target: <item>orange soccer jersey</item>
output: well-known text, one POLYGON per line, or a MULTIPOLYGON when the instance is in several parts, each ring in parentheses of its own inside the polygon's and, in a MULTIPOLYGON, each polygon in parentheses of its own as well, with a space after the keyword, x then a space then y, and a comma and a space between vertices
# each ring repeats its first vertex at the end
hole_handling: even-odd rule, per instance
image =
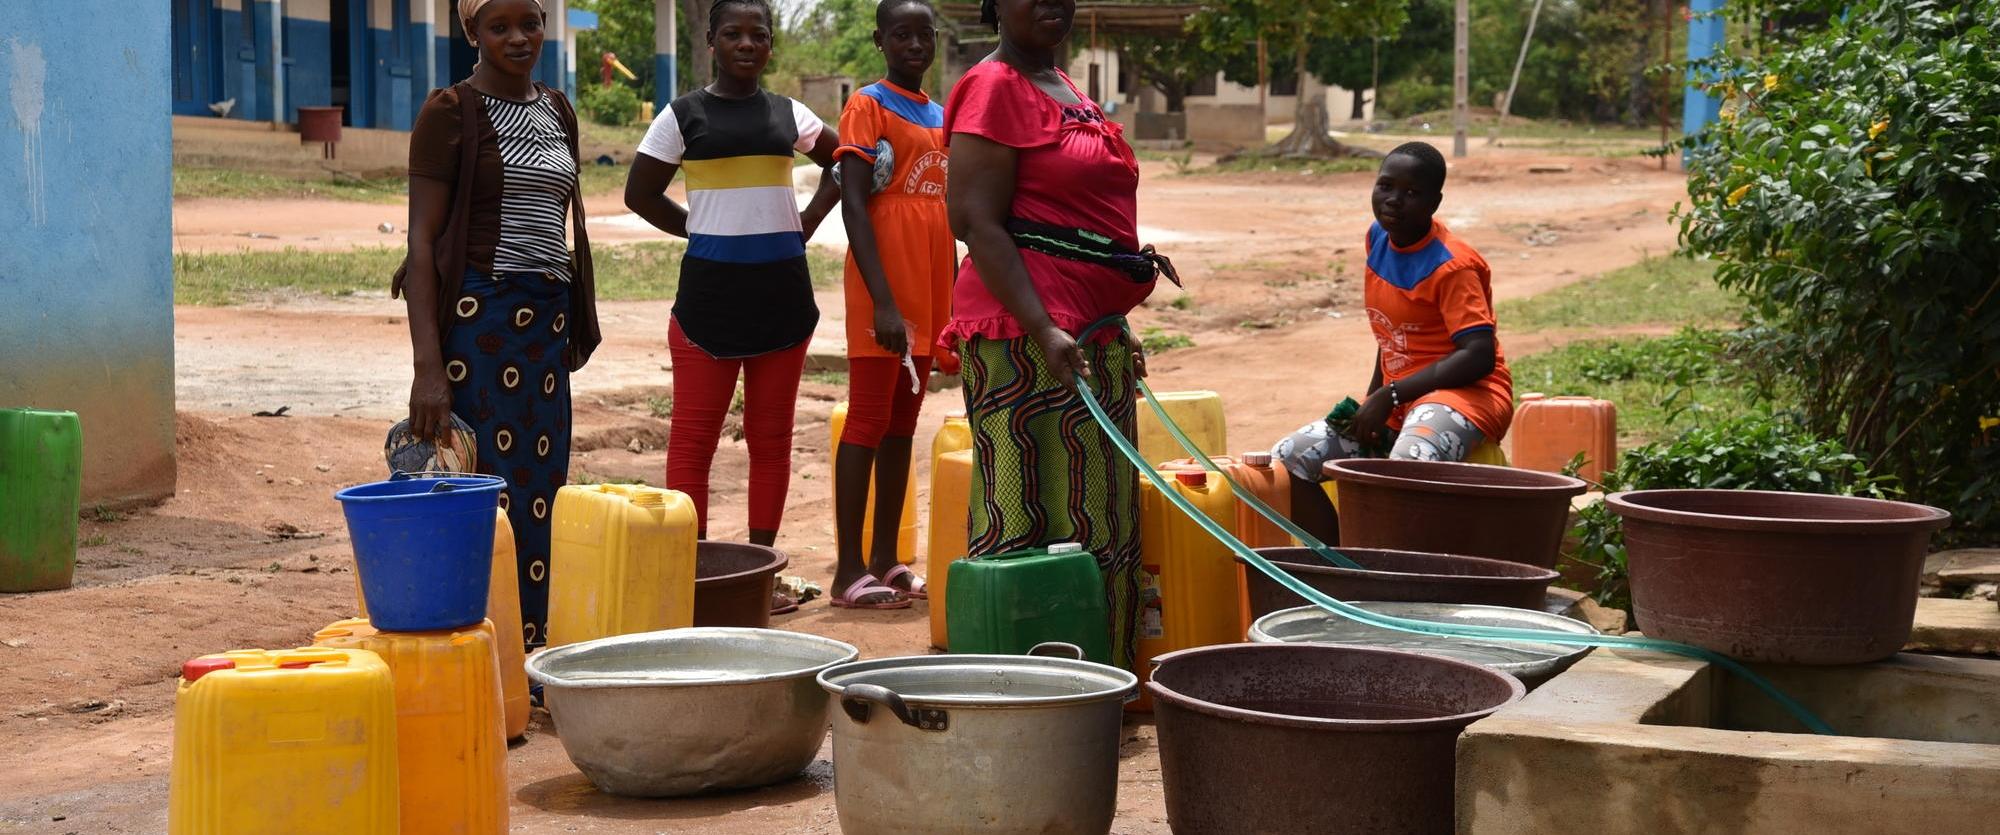
MULTIPOLYGON (((1445 358, 1456 350, 1453 338, 1470 332, 1495 330, 1489 265, 1474 249, 1451 233, 1443 223, 1434 221, 1431 233, 1409 248, 1396 247, 1380 224, 1372 224, 1366 236, 1367 262, 1365 302, 1370 322, 1381 352, 1381 368, 1384 384, 1403 379, 1445 358)), ((1494 370, 1481 380, 1462 388, 1438 390, 1416 401, 1439 403, 1461 412, 1493 443, 1501 439, 1511 422, 1513 407, 1511 376, 1496 336, 1494 370)), ((1399 430, 1411 402, 1391 415, 1390 426, 1399 430)))
MULTIPOLYGON (((879 259, 898 308, 908 327, 910 351, 917 356, 928 356, 939 333, 949 323, 951 288, 957 260, 944 200, 948 159, 942 128, 943 110, 921 92, 907 91, 885 80, 858 90, 847 102, 838 128, 842 143, 835 156, 856 156, 877 165, 877 145, 885 140, 892 151, 892 171, 885 188, 868 199, 868 212, 875 234, 879 259)), ((848 357, 888 357, 872 336, 873 302, 850 250, 846 264, 844 285, 848 357)))

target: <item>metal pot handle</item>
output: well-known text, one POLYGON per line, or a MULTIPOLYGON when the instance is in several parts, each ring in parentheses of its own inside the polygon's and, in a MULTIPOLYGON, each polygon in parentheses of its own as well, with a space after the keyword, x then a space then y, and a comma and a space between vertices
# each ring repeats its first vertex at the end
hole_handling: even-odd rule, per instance
POLYGON ((1027 652, 1027 656, 1060 658, 1071 660, 1083 660, 1085 656, 1083 650, 1076 645, 1064 642, 1046 642, 1035 645, 1027 652))
POLYGON ((871 684, 855 684, 844 687, 841 699, 841 707, 854 722, 865 725, 869 720, 872 705, 878 704, 884 707, 901 722, 911 727, 928 731, 942 731, 948 729, 948 715, 944 710, 924 709, 911 710, 899 694, 883 686, 871 684))

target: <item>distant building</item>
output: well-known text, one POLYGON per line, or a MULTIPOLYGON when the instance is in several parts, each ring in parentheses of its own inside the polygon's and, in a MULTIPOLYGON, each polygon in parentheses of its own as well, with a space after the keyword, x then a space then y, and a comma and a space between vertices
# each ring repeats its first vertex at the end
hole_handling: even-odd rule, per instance
MULTIPOLYGON (((454 0, 171 0, 173 113, 294 124, 300 106, 341 106, 348 126, 408 131, 429 90, 466 77, 477 59, 476 49, 463 38, 454 0)), ((567 0, 543 0, 549 16, 547 36, 537 70, 539 80, 552 87, 574 90, 572 29, 567 0)))

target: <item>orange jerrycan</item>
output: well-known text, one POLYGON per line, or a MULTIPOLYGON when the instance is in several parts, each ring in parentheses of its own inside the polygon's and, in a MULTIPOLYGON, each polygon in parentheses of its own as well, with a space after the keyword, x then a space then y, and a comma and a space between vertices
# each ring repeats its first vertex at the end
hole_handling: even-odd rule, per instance
POLYGON ((356 649, 307 648, 281 651, 239 650, 186 661, 176 692, 168 826, 170 835, 226 835, 279 832, 319 835, 397 832, 399 809, 397 727, 391 670, 375 653, 356 649))
POLYGON ((973 450, 960 449, 942 453, 935 458, 931 470, 930 515, 926 567, 926 585, 931 646, 941 650, 948 649, 946 587, 951 562, 964 556, 968 553, 970 487, 974 468, 973 450))
MULTIPOLYGON (((531 713, 527 680, 525 674, 525 651, 518 591, 515 544, 505 509, 497 511, 487 614, 488 624, 493 630, 503 691, 507 735, 509 739, 519 738, 525 733, 531 713)), ((368 616, 367 603, 357 575, 356 582, 357 605, 363 624, 368 616)))
POLYGON ((487 835, 508 830, 508 806, 504 715, 490 620, 470 629, 404 633, 375 631, 366 621, 351 620, 334 623, 314 635, 318 646, 372 651, 387 664, 393 681, 401 791, 400 818, 402 832, 447 835, 487 835))
MULTIPOLYGON (((899 522, 896 553, 898 562, 907 565, 915 563, 918 534, 916 503, 916 480, 913 467, 907 478, 902 516, 899 522)), ((861 538, 864 558, 872 542, 875 526, 875 480, 871 471, 861 538)), ((835 406, 830 418, 830 460, 836 454, 848 410, 848 403, 844 400, 835 406)), ((834 483, 829 479, 829 491, 834 483)))
POLYGON ((1579 396, 1548 397, 1539 393, 1522 394, 1510 429, 1515 467, 1558 473, 1580 452, 1586 459, 1577 476, 1595 483, 1601 482, 1604 472, 1615 468, 1617 456, 1616 407, 1611 401, 1579 396))
POLYGON ((697 519, 692 500, 683 493, 645 486, 601 484, 563 487, 558 492, 553 520, 548 647, 618 635, 692 626, 697 519))
MULTIPOLYGON (((1229 549, 1171 503, 1142 476, 1140 514, 1142 561, 1140 600, 1141 612, 1135 670, 1142 684, 1150 677, 1150 658, 1172 651, 1244 640, 1236 564, 1229 549)), ((1170 487, 1189 500, 1199 511, 1226 529, 1235 526, 1235 499, 1220 475, 1204 471, 1172 472, 1170 487)), ((1151 700, 1142 686, 1140 699, 1127 705, 1129 711, 1151 711, 1151 700)))
MULTIPOLYGON (((1220 396, 1212 391, 1189 391, 1185 392, 1154 392, 1158 403, 1201 451, 1211 455, 1227 454, 1226 430, 1223 406, 1220 396)), ((1158 462, 1182 458, 1188 454, 1159 420, 1152 407, 1142 400, 1136 405, 1138 446, 1144 461, 1158 462)))

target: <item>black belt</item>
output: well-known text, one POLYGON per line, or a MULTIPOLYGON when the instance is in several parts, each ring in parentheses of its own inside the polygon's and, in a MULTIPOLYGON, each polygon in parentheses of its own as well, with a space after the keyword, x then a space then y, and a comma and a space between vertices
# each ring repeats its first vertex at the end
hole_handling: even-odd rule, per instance
POLYGON ((1183 286, 1177 272, 1168 257, 1157 252, 1153 246, 1147 245, 1135 251, 1120 245, 1113 238, 1089 230, 1041 223, 1014 218, 1007 221, 1006 228, 1019 247, 1055 257, 1105 266, 1119 271, 1136 283, 1150 282, 1163 275, 1177 287, 1183 286))

